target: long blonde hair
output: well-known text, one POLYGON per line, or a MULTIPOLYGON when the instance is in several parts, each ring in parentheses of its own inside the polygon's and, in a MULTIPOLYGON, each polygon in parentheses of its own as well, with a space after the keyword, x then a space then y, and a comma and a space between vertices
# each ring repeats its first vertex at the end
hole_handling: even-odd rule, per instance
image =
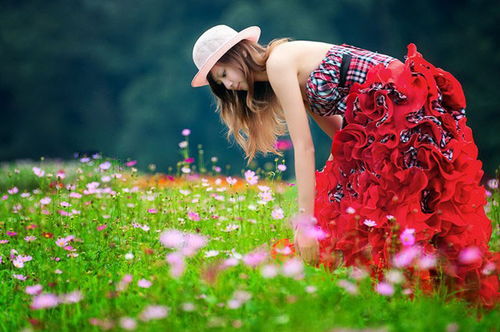
POLYGON ((248 83, 248 91, 229 90, 222 84, 217 84, 209 72, 207 76, 210 87, 215 97, 218 111, 222 120, 228 128, 227 137, 228 141, 232 135, 244 151, 249 164, 258 152, 265 154, 269 152, 282 156, 282 154, 276 147, 275 143, 278 137, 287 133, 283 111, 269 82, 254 81, 254 72, 266 71, 266 62, 273 49, 280 44, 290 41, 290 38, 273 39, 267 46, 263 46, 258 43, 247 40, 242 40, 225 53, 217 63, 228 64, 241 68, 248 83))

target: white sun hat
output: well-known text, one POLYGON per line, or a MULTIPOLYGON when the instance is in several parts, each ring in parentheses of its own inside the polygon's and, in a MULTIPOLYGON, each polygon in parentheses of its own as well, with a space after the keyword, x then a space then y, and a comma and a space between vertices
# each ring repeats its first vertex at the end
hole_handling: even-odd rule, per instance
POLYGON ((204 32, 196 41, 193 48, 193 60, 199 71, 194 77, 191 83, 192 87, 198 87, 208 85, 207 75, 212 68, 217 62, 229 49, 242 40, 246 39, 257 43, 261 33, 259 26, 251 26, 239 32, 226 25, 217 25, 204 32))

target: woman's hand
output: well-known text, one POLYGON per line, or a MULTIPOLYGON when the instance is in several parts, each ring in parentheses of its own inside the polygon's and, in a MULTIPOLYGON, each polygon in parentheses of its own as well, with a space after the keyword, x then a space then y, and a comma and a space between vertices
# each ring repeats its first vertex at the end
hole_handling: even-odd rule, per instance
POLYGON ((312 264, 317 264, 319 257, 319 245, 318 240, 314 238, 306 235, 308 231, 304 232, 302 227, 298 227, 294 234, 294 245, 295 249, 299 254, 305 263, 312 264))

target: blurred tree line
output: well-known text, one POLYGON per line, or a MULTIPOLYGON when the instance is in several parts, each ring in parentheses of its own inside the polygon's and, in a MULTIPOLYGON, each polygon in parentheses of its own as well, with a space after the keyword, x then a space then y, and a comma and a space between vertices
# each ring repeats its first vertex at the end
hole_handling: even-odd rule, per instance
MULTIPOLYGON (((165 171, 180 159, 177 143, 183 139, 180 133, 184 127, 193 130, 189 141, 195 145, 202 142, 206 157, 217 156, 224 163, 232 164, 235 171, 244 165, 241 150, 225 140, 225 129, 214 112, 215 106, 208 88, 191 88, 190 82, 197 70, 192 61, 192 46, 202 32, 215 24, 226 24, 238 30, 257 24, 262 28, 261 44, 279 37, 351 44, 404 59, 407 43, 414 42, 422 54, 432 63, 451 72, 463 85, 468 102, 468 117, 486 170, 491 176, 500 163, 499 106, 496 81, 500 73, 500 57, 497 27, 500 16, 500 2, 484 0, 424 0, 409 2, 390 0, 265 0, 247 1, 214 0, 208 1, 136 0, 1 0, 0 8, 0 160, 47 157, 71 158, 74 152, 100 151, 106 156, 135 159, 143 166, 154 162, 160 171, 165 171)), ((319 154, 316 166, 321 167, 327 157, 330 143, 317 127, 312 128, 319 154)))

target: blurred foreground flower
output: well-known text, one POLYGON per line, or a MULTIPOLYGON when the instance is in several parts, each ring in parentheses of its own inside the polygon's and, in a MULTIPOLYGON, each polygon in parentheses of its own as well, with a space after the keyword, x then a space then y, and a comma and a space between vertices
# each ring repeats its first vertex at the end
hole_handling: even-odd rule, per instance
POLYGON ((291 141, 289 140, 277 140, 275 143, 275 148, 278 150, 288 150, 292 148, 293 146, 291 141))

